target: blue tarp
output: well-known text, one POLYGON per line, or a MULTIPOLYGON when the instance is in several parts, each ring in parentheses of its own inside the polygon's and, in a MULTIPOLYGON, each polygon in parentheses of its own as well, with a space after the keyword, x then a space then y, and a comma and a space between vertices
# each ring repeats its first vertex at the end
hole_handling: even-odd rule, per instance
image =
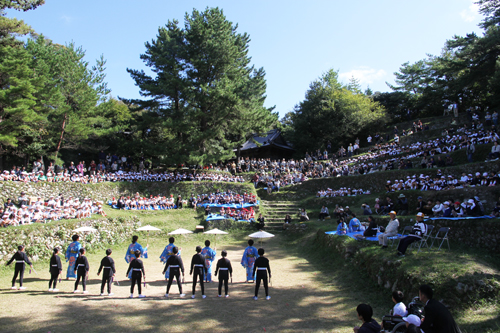
MULTIPOLYGON (((134 209, 126 208, 122 208, 125 210, 157 210, 153 208, 151 207, 146 208, 148 209, 142 208, 134 209)), ((108 203, 109 207, 110 206, 114 209, 119 209, 116 205, 112 205, 112 203, 110 200, 108 203)), ((173 208, 159 208, 158 210, 163 210, 176 209, 177 207, 175 204, 173 208)))
MULTIPOLYGON (((209 214, 206 219, 206 221, 221 220, 227 220, 225 219, 235 220, 234 218, 228 217, 227 218, 218 214, 209 214)), ((250 220, 236 220, 239 222, 250 222, 250 220)))
MULTIPOLYGON (((363 236, 363 232, 351 232, 353 233, 348 233, 345 235, 341 235, 350 237, 354 239, 358 239, 359 238, 355 237, 356 235, 361 236, 363 236)), ((378 236, 383 233, 378 232, 376 236, 372 237, 366 237, 365 240, 372 241, 378 241, 378 236)), ((330 232, 325 232, 325 234, 332 235, 336 235, 337 233, 337 231, 328 231, 330 232)), ((403 236, 400 234, 396 235, 398 236, 389 237, 388 239, 397 239, 403 236)))
POLYGON ((198 206, 204 207, 204 208, 208 206, 211 207, 222 208, 228 208, 237 209, 253 207, 258 206, 260 203, 260 201, 257 201, 256 204, 245 203, 243 204, 213 204, 209 203, 199 204, 198 206))

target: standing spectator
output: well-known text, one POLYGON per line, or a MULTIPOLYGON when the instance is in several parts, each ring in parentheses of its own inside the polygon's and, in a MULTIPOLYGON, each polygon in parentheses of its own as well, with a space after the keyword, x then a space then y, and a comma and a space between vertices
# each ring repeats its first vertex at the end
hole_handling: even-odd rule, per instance
POLYGON ((379 241, 379 245, 382 245, 382 248, 387 248, 387 242, 389 237, 392 237, 397 235, 398 228, 399 226, 399 222, 397 218, 396 217, 396 212, 392 210, 389 214, 390 216, 390 220, 386 228, 385 229, 384 233, 378 236, 379 241))
POLYGON ((490 111, 487 111, 485 117, 485 126, 490 127, 492 124, 492 115, 488 112, 490 111))
POLYGON ((371 135, 368 135, 367 139, 367 143, 370 145, 372 141, 372 139, 371 135))
POLYGON ((467 141, 466 152, 468 161, 471 163, 473 162, 473 155, 475 151, 475 147, 473 143, 469 140, 467 141))
POLYGON ((259 180, 259 176, 257 172, 256 172, 252 178, 253 184, 254 182, 254 187, 257 188, 259 180))
POLYGON ((498 124, 498 112, 495 110, 492 115, 492 121, 494 126, 496 127, 498 124))
POLYGON ((100 163, 104 163, 106 159, 106 155, 102 149, 98 154, 98 159, 100 163))
POLYGON ((90 174, 91 176, 92 174, 92 176, 96 174, 96 170, 97 166, 94 160, 92 160, 89 166, 90 174))
POLYGON ((352 157, 353 156, 353 152, 354 148, 351 142, 348 147, 348 157, 352 157))

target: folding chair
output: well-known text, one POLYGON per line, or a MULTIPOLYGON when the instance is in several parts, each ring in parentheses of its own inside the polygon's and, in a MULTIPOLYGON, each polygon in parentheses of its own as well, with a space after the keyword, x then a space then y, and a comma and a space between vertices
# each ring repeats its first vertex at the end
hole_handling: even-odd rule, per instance
POLYGON ((391 248, 394 244, 394 242, 397 238, 398 242, 398 246, 401 239, 405 237, 404 236, 408 234, 412 231, 413 227, 411 226, 405 226, 403 230, 401 236, 397 236, 391 237, 392 242, 391 244, 391 248))
POLYGON ((421 240, 419 242, 415 242, 411 244, 410 248, 419 246, 418 247, 418 249, 417 254, 424 246, 428 248, 429 248, 429 246, 427 242, 430 237, 431 239, 431 235, 433 231, 434 227, 433 225, 427 225, 427 230, 426 234, 422 236, 421 240))
POLYGON ((437 233, 433 238, 430 248, 432 248, 433 245, 435 240, 441 240, 441 243, 438 249, 439 251, 440 249, 446 239, 448 246, 449 250, 451 250, 449 243, 448 235, 450 228, 448 227, 443 227, 439 229, 437 233))

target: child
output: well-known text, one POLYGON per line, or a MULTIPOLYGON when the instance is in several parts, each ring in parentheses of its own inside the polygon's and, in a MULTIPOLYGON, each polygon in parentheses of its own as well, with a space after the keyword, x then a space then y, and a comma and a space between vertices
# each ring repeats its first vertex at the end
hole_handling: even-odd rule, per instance
POLYGON ((15 282, 17 278, 18 274, 20 278, 20 286, 19 290, 25 290, 26 288, 27 287, 23 287, 23 280, 25 268, 25 263, 28 263, 32 269, 33 267, 31 262, 28 258, 25 252, 24 251, 25 247, 23 245, 19 245, 18 250, 13 256, 6 264, 7 266, 11 264, 13 262, 12 261, 16 260, 15 269, 14 275, 12 281, 12 285, 11 289, 17 289, 15 286, 15 282))
POLYGON ((130 298, 133 298, 134 287, 136 283, 138 287, 139 298, 143 298, 145 297, 142 293, 141 283, 142 277, 146 278, 143 263, 141 259, 140 261, 141 251, 137 249, 134 254, 135 258, 130 262, 129 267, 126 273, 127 278, 129 276, 129 272, 132 272, 131 277, 131 290, 130 288, 131 293, 130 298))
POLYGON ((404 298, 404 294, 400 291, 394 291, 392 294, 392 300, 395 304, 395 305, 392 311, 392 315, 395 316, 405 317, 407 314, 406 305, 402 302, 404 298))
POLYGON ((259 258, 256 258, 253 270, 253 276, 255 276, 257 270, 256 281, 254 301, 258 299, 258 292, 260 285, 261 280, 263 280, 266 296, 266 300, 270 300, 271 297, 269 295, 267 274, 269 273, 269 279, 271 279, 271 272, 269 264, 269 260, 263 256, 265 252, 263 248, 259 248, 258 251, 259 258))
POLYGON ((107 283, 107 288, 108 296, 115 295, 111 291, 112 280, 116 272, 114 260, 109 256, 113 253, 111 249, 106 249, 106 256, 102 260, 99 268, 97 273, 98 277, 102 269, 104 269, 102 278, 101 289, 101 296, 104 296, 104 288, 107 283))
POLYGON ((178 247, 173 247, 172 251, 173 255, 168 258, 164 269, 163 274, 170 268, 169 278, 167 286, 165 297, 169 297, 169 291, 174 277, 176 278, 179 290, 180 298, 185 296, 182 291, 182 286, 180 278, 180 272, 181 270, 184 279, 184 268, 183 263, 181 257, 177 255, 178 251, 178 247))
POLYGON ((79 292, 78 287, 80 279, 82 279, 83 293, 87 295, 88 291, 86 291, 86 284, 88 276, 89 268, 89 264, 87 259, 85 255, 86 251, 83 247, 79 250, 80 254, 75 265, 74 271, 77 275, 77 276, 74 289, 74 293, 75 293, 79 292))
POLYGON ((57 281, 58 276, 62 273, 62 266, 61 261, 58 254, 59 254, 59 248, 55 247, 53 251, 54 252, 50 260, 50 264, 49 271, 51 275, 51 277, 49 283, 49 287, 48 291, 50 292, 51 291, 56 292, 60 289, 56 289, 57 281))
POLYGON ((224 282, 225 296, 227 298, 229 297, 228 292, 228 280, 230 275, 232 280, 232 268, 230 260, 227 259, 227 252, 228 251, 224 250, 221 252, 222 258, 218 260, 215 273, 214 275, 217 276, 218 271, 220 271, 219 280, 218 293, 218 297, 221 297, 221 293, 222 285, 224 282))
POLYGON ((347 231, 347 225, 344 221, 344 218, 342 217, 340 217, 339 221, 338 219, 337 235, 346 235, 347 231))
POLYGON ((206 263, 205 256, 201 254, 201 246, 196 246, 196 254, 192 258, 190 271, 190 275, 192 275, 194 270, 193 282, 192 287, 192 298, 195 299, 195 290, 197 281, 199 277, 202 294, 202 298, 206 298, 204 291, 204 277, 207 272, 207 268, 206 263))

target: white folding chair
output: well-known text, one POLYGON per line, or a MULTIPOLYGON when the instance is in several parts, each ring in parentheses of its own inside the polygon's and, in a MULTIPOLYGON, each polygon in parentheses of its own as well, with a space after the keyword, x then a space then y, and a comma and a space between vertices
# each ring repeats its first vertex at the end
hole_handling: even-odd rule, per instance
POLYGON ((424 247, 425 247, 429 248, 428 239, 431 238, 431 235, 433 231, 434 227, 433 225, 427 225, 427 231, 425 235, 423 235, 420 241, 412 243, 410 247, 417 247, 418 245, 418 249, 417 253, 424 247))
POLYGON ((438 250, 440 250, 442 245, 443 245, 444 241, 446 241, 448 245, 449 250, 451 250, 449 243, 448 235, 450 228, 451 227, 443 227, 439 229, 437 233, 433 238, 430 248, 432 248, 433 245, 435 240, 441 241, 438 250))
POLYGON ((413 227, 411 226, 405 226, 402 232, 401 236, 393 236, 395 237, 391 239, 392 241, 391 246, 391 248, 393 244, 394 246, 394 242, 397 238, 398 242, 398 246, 399 248, 399 243, 401 239, 405 237, 405 235, 407 235, 412 231, 413 227))

